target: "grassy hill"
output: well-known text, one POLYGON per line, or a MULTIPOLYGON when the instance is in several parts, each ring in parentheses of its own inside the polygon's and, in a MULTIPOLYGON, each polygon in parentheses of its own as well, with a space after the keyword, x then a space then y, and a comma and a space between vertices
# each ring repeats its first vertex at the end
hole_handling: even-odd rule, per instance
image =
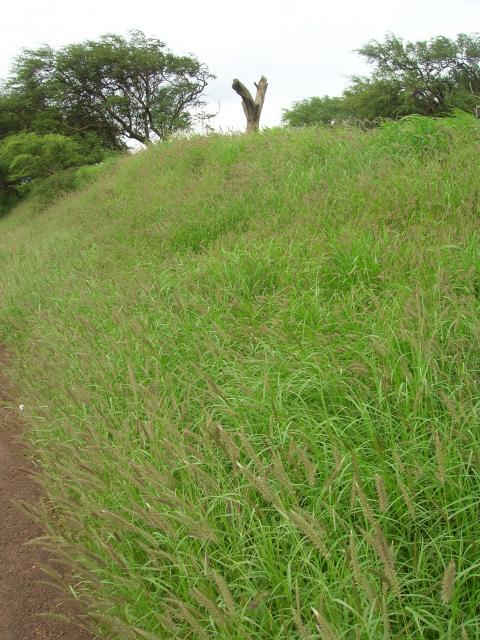
POLYGON ((266 640, 279 639, 479 638, 480 634, 479 418, 480 308, 479 206, 480 126, 473 118, 459 116, 442 120, 411 117, 366 133, 353 129, 274 130, 251 136, 208 136, 162 144, 116 164, 87 189, 67 196, 40 214, 28 200, 0 221, 0 339, 12 350, 11 374, 27 417, 49 499, 40 512, 62 559, 73 567, 71 590, 103 638, 266 640))

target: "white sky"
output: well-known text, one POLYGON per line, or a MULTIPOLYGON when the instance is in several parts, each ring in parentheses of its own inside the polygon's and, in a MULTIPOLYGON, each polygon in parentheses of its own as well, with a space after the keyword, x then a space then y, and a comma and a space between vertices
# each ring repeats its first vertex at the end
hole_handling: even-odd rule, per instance
POLYGON ((239 98, 231 88, 232 78, 237 77, 253 91, 253 83, 263 74, 267 76, 269 84, 262 120, 264 126, 274 126, 280 122, 282 110, 298 100, 315 95, 339 94, 348 83, 348 75, 366 72, 367 68, 354 50, 371 39, 383 39, 388 31, 409 40, 428 39, 437 35, 455 36, 458 32, 480 32, 480 0, 330 0, 326 2, 310 0, 245 0, 234 2, 226 0, 153 0, 23 0, 4 2, 0 10, 0 78, 6 78, 13 57, 24 47, 32 48, 46 42, 54 47, 97 37, 108 32, 126 35, 130 29, 141 29, 149 36, 159 37, 174 53, 194 53, 218 78, 207 87, 207 98, 216 112, 220 104, 220 114, 210 123, 225 130, 244 128, 244 117, 239 98))

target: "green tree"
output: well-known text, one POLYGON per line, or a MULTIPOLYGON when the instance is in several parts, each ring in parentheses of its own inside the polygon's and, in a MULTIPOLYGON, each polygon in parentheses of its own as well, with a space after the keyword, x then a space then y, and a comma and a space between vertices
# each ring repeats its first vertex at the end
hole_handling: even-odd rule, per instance
POLYGON ((207 117, 199 111, 203 105, 201 96, 211 77, 207 67, 191 56, 177 56, 167 50, 164 43, 154 38, 147 38, 141 31, 133 31, 128 38, 111 34, 103 36, 98 40, 69 45, 57 51, 48 46, 25 51, 17 58, 12 75, 5 88, 12 94, 23 97, 34 115, 31 119, 31 130, 39 131, 48 119, 54 130, 70 136, 84 132, 95 132, 105 145, 122 149, 127 139, 146 143, 167 137, 176 131, 188 129, 196 117, 207 117))
POLYGON ((297 102, 289 109, 283 110, 282 120, 285 124, 295 127, 319 124, 329 124, 333 121, 340 120, 346 116, 342 97, 331 97, 327 95, 322 97, 314 97, 297 102))
POLYGON ((404 100, 404 91, 401 82, 395 79, 386 80, 381 78, 370 78, 353 76, 352 83, 344 92, 342 98, 343 110, 350 118, 373 123, 381 119, 398 117, 411 112, 406 106, 404 100))
POLYGON ((451 62, 454 69, 453 74, 456 81, 457 85, 469 90, 471 94, 480 94, 480 34, 475 34, 471 35, 465 34, 458 34, 456 41, 455 59, 451 62))
POLYGON ((372 80, 388 83, 399 88, 398 96, 402 105, 395 105, 392 115, 411 113, 418 113, 424 115, 442 115, 448 113, 452 107, 462 106, 456 101, 462 96, 461 100, 465 104, 465 94, 473 95, 480 92, 480 35, 459 34, 455 40, 439 36, 428 41, 406 42, 392 34, 388 34, 384 42, 371 41, 357 51, 374 67, 372 80))
POLYGON ((434 116, 448 115, 455 108, 471 111, 480 99, 480 34, 460 34, 454 39, 439 36, 428 41, 406 42, 390 33, 383 42, 371 41, 357 51, 373 66, 371 76, 351 77, 351 84, 340 97, 311 98, 295 104, 284 112, 284 122, 293 126, 322 123, 329 119, 351 119, 372 122, 386 118, 395 118, 411 114, 434 116))
POLYGON ((36 180, 48 177, 61 170, 71 167, 78 166, 84 163, 84 159, 81 153, 81 147, 73 140, 59 134, 48 134, 43 136, 33 133, 22 133, 17 135, 9 136, 0 143, 0 187, 4 190, 17 190, 29 185, 36 180))

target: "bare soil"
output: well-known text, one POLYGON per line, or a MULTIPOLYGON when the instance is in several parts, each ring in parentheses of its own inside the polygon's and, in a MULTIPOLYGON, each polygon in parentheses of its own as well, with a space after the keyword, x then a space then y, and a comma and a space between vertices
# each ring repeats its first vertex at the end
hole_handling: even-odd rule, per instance
POLYGON ((70 616, 72 612, 71 605, 66 602, 59 591, 42 583, 45 578, 42 568, 51 562, 48 552, 35 545, 27 545, 30 541, 42 535, 42 529, 17 507, 20 502, 35 505, 41 498, 41 492, 33 477, 34 468, 27 447, 19 440, 24 428, 19 410, 9 409, 7 380, 3 372, 7 354, 0 349, 0 640, 92 640, 92 636, 77 625, 52 617, 56 615, 70 616))

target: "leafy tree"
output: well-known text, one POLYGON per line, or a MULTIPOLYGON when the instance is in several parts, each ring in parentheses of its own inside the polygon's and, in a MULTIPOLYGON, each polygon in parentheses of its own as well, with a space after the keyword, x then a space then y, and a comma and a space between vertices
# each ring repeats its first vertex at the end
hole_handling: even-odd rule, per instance
POLYGON ((17 191, 36 180, 50 176, 56 172, 67 168, 84 164, 84 159, 81 154, 81 147, 73 140, 59 134, 48 134, 43 136, 33 133, 23 133, 6 138, 0 144, 0 188, 4 191, 17 191))
MULTIPOLYGON (((102 120, 86 110, 85 106, 68 107, 63 100, 58 86, 50 74, 45 71, 46 59, 51 51, 47 46, 35 51, 25 51, 16 59, 11 76, 4 84, 0 96, 0 139, 16 133, 30 132, 42 135, 49 133, 57 133, 73 138, 87 149, 96 149, 123 150, 126 144, 120 139, 120 130, 112 131, 107 128, 102 120)), ((95 153, 95 161, 101 159, 102 153, 95 153)))
POLYGON ((17 133, 23 129, 25 125, 23 121, 21 112, 22 104, 16 97, 11 94, 4 92, 0 92, 0 140, 10 135, 17 133))
POLYGON ((354 76, 350 87, 345 90, 341 99, 344 113, 350 118, 373 123, 380 119, 397 117, 411 112, 405 108, 402 83, 397 80, 387 80, 379 78, 368 78, 354 76))
POLYGON ((370 77, 352 77, 350 85, 340 98, 314 98, 298 103, 285 112, 284 121, 290 124, 311 124, 325 122, 323 109, 334 103, 344 118, 365 120, 373 122, 383 118, 395 118, 411 114, 441 116, 446 115, 456 108, 472 111, 480 96, 480 34, 460 34, 454 39, 439 36, 428 41, 406 42, 390 33, 383 42, 371 41, 357 51, 374 67, 370 77))
POLYGON ((352 78, 352 84, 344 93, 346 109, 360 117, 375 118, 396 117, 415 113, 423 115, 446 115, 454 108, 472 110, 480 92, 480 35, 459 34, 455 40, 439 36, 429 41, 407 42, 390 33, 383 42, 372 41, 357 51, 374 66, 373 75, 369 78, 356 77, 352 78))
POLYGON ((322 97, 315 97, 296 102, 291 109, 287 109, 283 111, 282 120, 284 123, 294 127, 312 125, 321 123, 325 124, 329 124, 333 121, 345 118, 345 112, 342 98, 338 97, 331 97, 326 95, 322 97))
POLYGON ((12 76, 5 87, 11 94, 23 97, 34 115, 31 119, 31 129, 39 131, 48 119, 53 130, 70 136, 84 132, 94 132, 109 146, 122 149, 126 138, 147 144, 156 139, 162 139, 177 131, 189 129, 195 117, 201 117, 198 111, 203 104, 201 96, 209 80, 213 77, 205 66, 191 56, 177 56, 167 50, 164 43, 154 38, 147 38, 141 31, 133 31, 128 39, 117 35, 105 35, 98 40, 70 45, 57 51, 47 46, 34 50, 26 50, 17 59, 12 76))
POLYGON ((478 96, 480 93, 480 34, 469 35, 465 34, 458 34, 456 41, 455 57, 451 62, 453 69, 453 76, 457 85, 465 89, 478 96))
POLYGON ((372 41, 357 51, 366 58, 368 62, 374 65, 373 80, 400 86, 403 99, 402 112, 409 112, 413 110, 424 115, 434 115, 448 110, 448 97, 453 87, 454 82, 451 71, 457 54, 457 47, 455 42, 441 36, 428 41, 405 42, 393 34, 389 34, 384 42, 372 41))
POLYGON ((17 58, 11 77, 3 84, 0 96, 0 138, 17 133, 28 131, 40 134, 55 132, 66 134, 64 118, 59 105, 55 102, 51 84, 41 74, 41 61, 33 54, 28 60, 26 52, 17 58))

